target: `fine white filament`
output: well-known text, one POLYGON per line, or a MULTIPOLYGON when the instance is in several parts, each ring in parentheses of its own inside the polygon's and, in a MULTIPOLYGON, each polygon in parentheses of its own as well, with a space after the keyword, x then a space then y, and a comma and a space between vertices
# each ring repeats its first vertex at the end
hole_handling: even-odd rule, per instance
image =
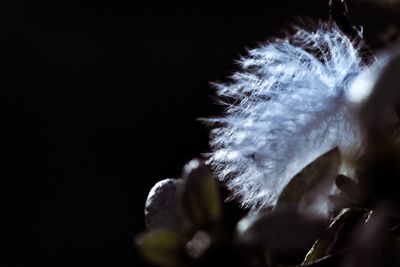
POLYGON ((359 128, 352 118, 352 111, 357 102, 357 92, 350 92, 351 84, 360 73, 369 68, 362 62, 358 48, 335 24, 321 24, 316 31, 297 29, 294 35, 282 40, 271 42, 249 51, 249 55, 239 61, 241 69, 232 76, 232 82, 228 84, 216 84, 220 102, 226 105, 225 116, 209 120, 217 125, 211 134, 211 142, 212 152, 209 157, 209 162, 219 176, 233 192, 234 197, 238 198, 243 206, 254 209, 274 205, 281 191, 294 175, 317 157, 337 146, 343 151, 349 150, 352 145, 362 142, 359 128))

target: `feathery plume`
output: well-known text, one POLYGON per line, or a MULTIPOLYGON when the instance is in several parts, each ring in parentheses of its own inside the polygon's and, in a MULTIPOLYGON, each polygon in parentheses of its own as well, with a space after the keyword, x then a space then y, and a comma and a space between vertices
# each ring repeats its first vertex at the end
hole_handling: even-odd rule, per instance
POLYGON ((232 77, 232 82, 228 84, 216 84, 217 92, 222 103, 227 105, 225 116, 208 120, 218 126, 211 133, 211 142, 212 152, 209 156, 209 162, 221 180, 225 181, 235 197, 239 198, 243 206, 254 209, 274 205, 280 192, 293 176, 314 159, 331 149, 338 146, 342 153, 354 152, 361 147, 362 139, 361 129, 353 118, 353 111, 363 94, 362 90, 351 91, 351 84, 359 74, 370 68, 363 62, 359 54, 359 49, 334 23, 321 23, 317 30, 309 31, 298 28, 295 34, 285 39, 268 43, 250 51, 248 56, 239 61, 242 70, 235 73, 232 77))

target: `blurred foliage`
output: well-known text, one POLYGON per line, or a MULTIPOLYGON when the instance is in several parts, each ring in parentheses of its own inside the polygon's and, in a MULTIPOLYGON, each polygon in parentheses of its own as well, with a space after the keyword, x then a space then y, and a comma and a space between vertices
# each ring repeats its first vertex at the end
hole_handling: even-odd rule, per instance
MULTIPOLYGON (((156 184, 150 192, 145 209, 147 232, 136 238, 136 244, 143 257, 156 266, 307 266, 341 266, 345 267, 400 266, 400 127, 399 122, 400 108, 400 57, 397 51, 381 72, 371 94, 361 109, 358 116, 366 131, 367 137, 365 148, 361 155, 351 161, 354 173, 351 178, 338 173, 342 160, 338 149, 334 149, 321 156, 307 166, 294 177, 282 191, 275 207, 271 207, 257 213, 251 213, 232 222, 226 219, 226 204, 221 201, 221 189, 206 164, 197 158, 191 161, 184 167, 181 179, 166 179, 156 184), (388 106, 397 117, 394 124, 382 123, 382 118, 386 118, 388 106), (319 214, 319 210, 327 210, 329 214, 319 214), (235 230, 230 230, 232 224, 236 225, 235 230), (335 184, 335 191, 331 190, 335 184)), ((356 29, 348 25, 347 10, 344 0, 330 1, 333 20, 343 20, 339 24, 350 33, 356 29)), ((399 1, 375 0, 374 3, 395 9, 399 6, 399 1)))
POLYGON ((398 0, 358 0, 356 1, 365 2, 369 2, 378 5, 396 12, 399 12, 400 10, 400 1, 398 0))
POLYGON ((400 136, 396 134, 396 138, 387 138, 385 146, 377 148, 373 145, 357 164, 357 178, 353 179, 342 175, 335 175, 338 171, 339 151, 335 149, 321 156, 295 176, 283 191, 277 206, 255 214, 249 214, 237 222, 236 231, 230 233, 224 225, 222 204, 218 184, 205 164, 196 158, 184 167, 182 179, 167 179, 156 186, 157 190, 150 195, 147 207, 146 220, 154 222, 148 225, 149 231, 139 236, 136 241, 139 250, 148 261, 157 266, 212 266, 221 265, 250 266, 400 266, 400 205, 397 182, 400 169, 399 145, 397 141, 400 136), (331 203, 331 217, 321 216, 301 204, 303 198, 321 194, 320 181, 334 181, 338 193, 328 196, 331 203), (377 186, 382 180, 397 188, 377 186), (176 199, 173 208, 168 201, 158 201, 162 199, 176 199), (156 210, 165 211, 161 220, 157 216, 156 210), (324 177, 316 183, 314 176, 324 177), (381 168, 390 169, 389 174, 381 168), (387 179, 381 175, 390 175, 387 179))

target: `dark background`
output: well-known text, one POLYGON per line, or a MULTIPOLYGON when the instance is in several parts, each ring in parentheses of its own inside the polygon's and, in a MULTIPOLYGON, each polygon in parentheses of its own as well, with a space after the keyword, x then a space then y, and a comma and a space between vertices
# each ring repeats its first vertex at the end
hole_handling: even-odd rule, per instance
MULTIPOLYGON (((6 248, 0 250, 0 266, 144 266, 143 262, 134 249, 133 236, 144 230, 143 209, 147 193, 155 182, 164 178, 179 176, 183 163, 208 151, 208 130, 196 118, 213 116, 220 111, 214 103, 210 82, 224 79, 237 68, 233 61, 248 48, 276 34, 296 17, 309 16, 316 18, 327 18, 327 1, 295 1, 291 0, 219 2, 189 1, 182 3, 168 1, 139 3, 135 1, 4 1, 0 2, 0 104, 2 112, 0 148, 3 156, 0 182, 1 214, 0 241, 6 248)), ((359 22, 367 25, 371 18, 362 20, 364 9, 355 9, 352 13, 359 22)), ((369 30, 376 29, 374 20, 369 30)))

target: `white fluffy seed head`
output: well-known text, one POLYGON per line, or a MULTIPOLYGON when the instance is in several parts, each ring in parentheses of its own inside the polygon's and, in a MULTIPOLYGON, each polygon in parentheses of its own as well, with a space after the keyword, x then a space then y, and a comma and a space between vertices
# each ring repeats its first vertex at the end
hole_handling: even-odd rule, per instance
POLYGON ((220 101, 226 105, 225 116, 208 120, 218 126, 211 132, 211 142, 212 152, 209 156, 209 162, 219 176, 227 185, 244 206, 254 209, 274 205, 280 192, 293 176, 315 158, 338 145, 344 152, 354 151, 360 146, 362 139, 360 130, 352 115, 352 111, 357 102, 357 93, 362 97, 362 92, 350 92, 350 86, 358 75, 368 69, 359 56, 359 50, 347 36, 340 31, 336 25, 322 22, 316 31, 297 29, 295 34, 285 39, 268 43, 249 51, 248 55, 239 61, 241 69, 232 76, 232 82, 228 84, 215 84, 220 101))

